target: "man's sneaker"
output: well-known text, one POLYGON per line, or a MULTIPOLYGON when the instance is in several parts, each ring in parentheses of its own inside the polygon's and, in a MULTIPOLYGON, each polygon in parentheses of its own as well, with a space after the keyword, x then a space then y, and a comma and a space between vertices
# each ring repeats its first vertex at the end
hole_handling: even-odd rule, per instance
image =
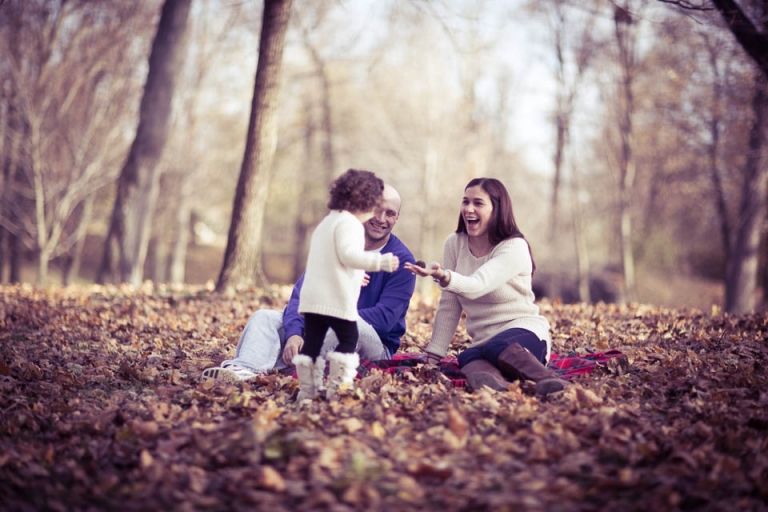
POLYGON ((203 379, 212 379, 235 383, 236 382, 246 381, 254 378, 257 374, 246 368, 236 364, 229 364, 222 367, 215 367, 209 368, 203 371, 202 374, 203 379))

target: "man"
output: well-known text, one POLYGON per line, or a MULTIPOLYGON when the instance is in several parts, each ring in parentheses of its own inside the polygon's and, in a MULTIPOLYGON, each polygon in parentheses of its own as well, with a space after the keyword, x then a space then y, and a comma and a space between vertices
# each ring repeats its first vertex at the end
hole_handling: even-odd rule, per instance
MULTIPOLYGON (((371 360, 389 359, 400 347, 400 338, 406 331, 405 317, 415 285, 415 275, 403 268, 403 263, 416 261, 410 251, 391 231, 400 216, 401 199, 395 188, 385 184, 381 200, 374 211, 374 217, 365 223, 365 249, 369 251, 392 252, 399 258, 401 265, 394 273, 374 272, 367 276, 358 301, 358 325, 359 337, 356 351, 362 359, 371 360)), ((203 373, 203 378, 214 378, 235 381, 246 380, 271 369, 283 369, 289 367, 294 356, 299 353, 304 341, 303 337, 304 319, 298 314, 299 295, 304 275, 295 285, 288 304, 283 312, 266 309, 256 311, 248 321, 242 333, 233 359, 224 361, 220 367, 208 368, 203 373)), ((323 357, 339 343, 333 331, 328 330, 321 353, 323 357)))

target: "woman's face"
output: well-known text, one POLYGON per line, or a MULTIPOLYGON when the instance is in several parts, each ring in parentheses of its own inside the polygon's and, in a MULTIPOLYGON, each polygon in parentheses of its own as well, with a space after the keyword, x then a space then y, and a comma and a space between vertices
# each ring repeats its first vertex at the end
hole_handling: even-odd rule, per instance
POLYGON ((493 212, 493 205, 490 197, 479 184, 465 190, 464 196, 462 202, 461 214, 464 220, 468 235, 474 237, 487 236, 493 212))

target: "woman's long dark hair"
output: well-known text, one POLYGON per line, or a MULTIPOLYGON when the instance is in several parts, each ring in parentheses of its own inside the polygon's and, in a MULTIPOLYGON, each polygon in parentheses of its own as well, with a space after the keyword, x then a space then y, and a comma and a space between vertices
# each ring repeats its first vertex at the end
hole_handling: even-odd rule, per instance
MULTIPOLYGON (((500 180, 493 178, 474 178, 466 185, 465 190, 479 185, 490 197, 492 204, 493 210, 488 229, 489 241, 494 246, 503 241, 512 238, 525 238, 516 223, 513 212, 512 203, 508 191, 500 180)), ((460 212, 456 233, 466 233, 467 231, 463 216, 460 212)), ((528 243, 532 264, 532 274, 536 268, 531 249, 528 243)))

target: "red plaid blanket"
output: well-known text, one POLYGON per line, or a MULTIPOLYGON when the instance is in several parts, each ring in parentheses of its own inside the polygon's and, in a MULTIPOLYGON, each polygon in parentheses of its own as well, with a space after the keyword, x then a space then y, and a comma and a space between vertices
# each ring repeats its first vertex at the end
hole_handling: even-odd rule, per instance
MULTIPOLYGON (((552 354, 548 365, 560 378, 569 379, 581 375, 589 375, 598 366, 605 365, 608 360, 623 356, 623 353, 617 350, 611 350, 603 352, 580 355, 573 354, 566 356, 562 356, 558 354, 552 354)), ((392 359, 376 361, 362 361, 358 371, 358 376, 365 376, 375 369, 386 373, 398 375, 407 372, 411 372, 418 365, 426 362, 426 353, 400 353, 394 355, 392 359)), ((450 379, 454 386, 463 388, 467 382, 459 369, 457 359, 453 357, 442 359, 438 365, 439 370, 450 379)), ((285 373, 295 375, 295 370, 292 368, 284 370, 285 373)))

